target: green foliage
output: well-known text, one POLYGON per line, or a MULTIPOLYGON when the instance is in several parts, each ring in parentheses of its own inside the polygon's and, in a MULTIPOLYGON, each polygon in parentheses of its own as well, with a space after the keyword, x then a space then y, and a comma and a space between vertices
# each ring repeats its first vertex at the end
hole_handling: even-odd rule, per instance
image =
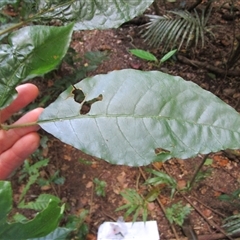
POLYGON ((47 206, 50 200, 54 200, 55 202, 60 204, 60 202, 61 202, 59 198, 50 194, 42 194, 38 196, 38 197, 35 201, 29 202, 25 204, 26 203, 22 202, 18 205, 18 208, 27 209, 31 209, 36 211, 40 211, 44 210, 47 206))
POLYGON ((199 153, 205 154, 228 148, 233 149, 239 148, 240 136, 240 120, 238 112, 209 92, 204 90, 194 83, 158 71, 146 72, 130 69, 126 69, 86 78, 74 86, 81 89, 86 97, 84 101, 88 101, 102 94, 103 100, 92 104, 89 114, 79 114, 84 102, 80 104, 75 101, 72 92, 74 87, 70 87, 58 97, 56 101, 46 108, 40 118, 39 123, 42 128, 64 142, 89 154, 115 164, 135 166, 146 165, 154 161, 163 161, 175 157, 184 159, 195 156, 199 153), (155 152, 157 148, 165 149, 165 151, 155 152))
POLYGON ((165 184, 169 186, 171 190, 171 196, 172 198, 175 192, 177 187, 177 183, 176 183, 175 179, 174 179, 167 174, 163 172, 154 170, 152 169, 147 169, 146 171, 151 173, 155 175, 157 177, 153 177, 146 180, 145 184, 150 184, 156 186, 156 185, 165 184))
POLYGON ((211 11, 207 13, 203 10, 201 15, 199 16, 198 12, 194 9, 194 15, 187 11, 169 11, 166 15, 162 16, 152 15, 146 15, 150 18, 150 22, 146 25, 147 31, 142 36, 148 41, 150 45, 157 48, 163 45, 164 47, 163 51, 170 47, 171 48, 175 48, 176 45, 178 45, 178 51, 182 46, 184 41, 186 41, 185 49, 189 46, 190 42, 195 42, 195 46, 196 48, 200 38, 202 43, 202 48, 204 45, 204 33, 208 30, 206 26, 208 19, 210 15, 211 11), (179 44, 178 41, 179 39, 181 39, 179 44))
POLYGON ((20 10, 13 19, 13 22, 17 21, 19 23, 2 26, 3 31, 0 31, 0 36, 4 36, 16 28, 22 28, 12 33, 9 38, 8 44, 0 44, 0 56, 1 66, 0 73, 1 77, 0 90, 0 109, 7 106, 15 97, 16 94, 15 87, 22 82, 32 77, 42 75, 56 68, 66 53, 70 43, 73 27, 79 30, 84 29, 117 27, 124 22, 143 12, 149 6, 153 0, 147 2, 138 0, 133 3, 118 2, 117 0, 112 1, 108 1, 104 4, 100 4, 99 0, 92 2, 93 1, 78 0, 59 2, 53 0, 49 1, 21 1, 21 8, 18 8, 19 2, 6 1, 0 6, 0 10, 3 14, 8 2, 12 4, 16 11, 20 10), (44 24, 56 20, 69 25, 59 27, 45 26, 32 26, 22 27, 30 22, 36 22, 44 24), (107 21, 110 17, 112 21, 107 21), (106 10, 111 9, 111 11, 106 10))
MULTIPOLYGON (((21 0, 21 9, 19 6, 20 1, 7 0, 0 3, 0 10, 4 8, 6 4, 11 4, 14 8, 16 12, 16 16, 13 18, 6 16, 2 16, 5 21, 18 23, 24 20, 22 25, 32 22, 40 24, 49 24, 54 23, 63 24, 67 24, 71 22, 75 22, 74 30, 80 30, 93 29, 97 28, 99 29, 114 28, 142 13, 154 0, 143 1, 141 0, 136 0, 129 2, 115 0, 105 1, 103 5, 101 0, 90 1, 80 0, 59 1, 53 0, 41 0, 43 1, 25 0, 21 0)), ((4 14, 4 11, 0 12, 4 14)))
POLYGON ((79 163, 86 165, 90 165, 93 163, 91 161, 81 158, 78 159, 79 163))
POLYGON ((22 82, 33 77, 42 75, 56 68, 66 53, 70 42, 73 29, 73 24, 62 27, 34 26, 25 27, 11 34, 9 38, 9 44, 4 44, 0 45, 0 56, 1 64, 0 73, 1 77, 0 88, 0 109, 7 106, 14 98, 16 94, 15 87, 22 82))
POLYGON ((150 52, 139 49, 132 49, 130 50, 129 50, 132 54, 140 58, 148 61, 152 61, 156 62, 159 67, 162 63, 163 63, 169 59, 176 53, 177 49, 172 50, 163 56, 160 60, 159 62, 158 59, 152 54, 150 52))
MULTIPOLYGON (((106 1, 103 5, 99 0, 93 1, 78 0, 68 1, 34 1, 30 0, 17 1, 6 0, 0 2, 0 22, 4 23, 0 28, 0 39, 2 44, 0 46, 0 59, 1 63, 0 74, 1 78, 0 87, 0 109, 6 107, 16 96, 15 86, 35 76, 41 76, 54 69, 58 66, 66 53, 69 46, 73 29, 113 28, 117 26, 141 13, 151 4, 153 0, 147 2, 140 0, 132 2, 106 1), (66 23, 69 25, 59 27, 45 26, 40 26, 40 24, 50 24, 57 22, 66 23), (11 6, 13 9, 13 18, 4 12, 11 6), (35 25, 25 26, 33 21, 35 25), (7 40, 5 37, 10 33, 7 40)), ((27 222, 23 216, 14 216, 20 221, 10 224, 6 222, 6 217, 11 207, 11 193, 9 186, 4 184, 0 186, 1 201, 0 222, 0 233, 1 239, 12 239, 17 236, 20 239, 36 238, 47 239, 54 239, 65 238, 72 229, 56 228, 62 214, 63 208, 57 207, 58 201, 51 199, 49 203, 46 207, 46 200, 50 197, 46 195, 41 195, 35 203, 31 202, 24 206, 34 209, 46 208, 40 213, 32 220, 27 222), (42 237, 48 233, 48 236, 42 237), (24 224, 20 223, 24 220, 24 224)), ((29 176, 28 182, 20 197, 22 199, 32 184, 35 183, 39 175, 38 169, 47 164, 47 158, 31 166, 26 162, 22 173, 21 180, 29 176)), ((88 60, 98 64, 96 54, 89 53, 84 56, 88 60)), ((85 229, 80 229, 79 225, 81 221, 78 221, 78 226, 79 234, 86 233, 86 225, 82 225, 85 229)), ((88 71, 94 69, 95 66, 84 65, 88 71)), ((75 72, 75 79, 80 77, 81 72, 75 72)), ((50 181, 55 181, 56 176, 59 182, 58 174, 50 181)), ((102 58, 99 52, 97 57, 102 58)), ((78 218, 82 219, 85 215, 78 218)))
POLYGON ((47 179, 43 178, 38 178, 37 180, 37 184, 41 185, 39 186, 44 186, 49 185, 53 183, 59 185, 60 185, 64 184, 65 180, 65 178, 60 176, 59 174, 59 170, 55 171, 53 175, 49 176, 47 179))
POLYGON ((84 210, 80 212, 79 216, 71 215, 68 216, 68 218, 66 226, 67 229, 72 229, 72 231, 70 235, 67 239, 72 239, 85 240, 89 230, 88 227, 88 226, 85 222, 86 218, 90 211, 84 210))
POLYGON ((212 169, 209 168, 203 171, 199 171, 196 177, 195 182, 196 183, 197 183, 205 179, 210 176, 211 176, 212 172, 212 169))
POLYGON ((190 215, 191 209, 192 211, 191 207, 187 206, 182 206, 184 205, 180 202, 174 204, 170 207, 166 208, 166 216, 168 219, 170 223, 174 223, 180 226, 183 224, 184 220, 189 213, 190 215))
POLYGON ((126 200, 127 202, 128 203, 116 209, 116 211, 125 210, 127 210, 124 215, 124 218, 127 218, 130 214, 134 214, 133 217, 133 222, 136 222, 138 216, 141 214, 144 222, 146 222, 147 221, 148 209, 147 207, 148 201, 147 201, 133 189, 125 189, 124 191, 120 193, 126 200))
POLYGON ((232 234, 239 233, 240 231, 240 214, 236 214, 238 215, 234 215, 224 220, 225 223, 224 224, 222 227, 228 232, 226 233, 232 234))
POLYGON ((63 214, 64 206, 59 207, 57 202, 51 199, 43 210, 36 215, 34 219, 30 220, 27 220, 23 218, 17 218, 21 221, 13 222, 8 222, 8 215, 12 208, 12 193, 11 184, 6 181, 0 181, 0 210, 1 208, 0 215, 0 239, 6 240, 9 239, 16 239, 16 235, 18 240, 24 240, 30 238, 42 237, 48 234, 56 228, 63 214))
POLYGON ((150 52, 139 49, 130 49, 129 51, 134 55, 142 59, 149 61, 153 61, 157 62, 158 61, 156 57, 152 54, 150 52))
POLYGON ((47 166, 49 159, 43 159, 45 160, 41 160, 32 165, 30 165, 28 160, 25 160, 24 163, 23 168, 20 173, 21 173, 20 178, 20 180, 22 180, 27 177, 28 177, 27 183, 26 184, 19 198, 19 202, 21 202, 32 184, 36 183, 36 182, 39 177, 40 173, 39 174, 39 169, 45 166, 47 166))
POLYGON ((104 181, 99 180, 98 178, 94 178, 93 183, 94 181, 95 187, 95 194, 96 192, 97 196, 100 196, 105 197, 106 193, 105 194, 105 189, 107 185, 108 184, 104 181))
POLYGON ((108 54, 106 51, 104 52, 97 51, 87 52, 82 56, 79 56, 79 55, 74 49, 70 48, 69 49, 66 55, 62 61, 68 64, 69 72, 72 72, 67 75, 63 76, 59 76, 54 83, 54 84, 50 89, 46 89, 46 95, 51 95, 58 96, 60 92, 64 90, 70 86, 71 85, 73 85, 81 80, 86 77, 89 72, 96 70, 96 69, 102 62, 108 58, 108 54))
POLYGON ((231 202, 233 204, 237 204, 235 205, 240 206, 240 189, 238 189, 234 191, 230 194, 223 194, 219 196, 219 199, 223 201, 231 202))
POLYGON ((59 227, 54 230, 54 231, 43 237, 35 238, 27 239, 30 240, 63 240, 68 239, 68 237, 73 230, 68 228, 60 227, 59 227))

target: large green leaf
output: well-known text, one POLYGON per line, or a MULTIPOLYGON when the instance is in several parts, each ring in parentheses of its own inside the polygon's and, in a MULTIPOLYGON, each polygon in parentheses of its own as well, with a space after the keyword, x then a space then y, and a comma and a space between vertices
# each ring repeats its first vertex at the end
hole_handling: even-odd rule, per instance
POLYGON ((179 77, 175 77, 161 72, 143 72, 135 70, 121 70, 85 79, 75 86, 81 88, 86 96, 86 101, 95 98, 101 94, 103 95, 103 100, 94 103, 89 113, 85 115, 78 113, 81 107, 79 103, 75 102, 71 93, 73 88, 66 89, 55 102, 45 109, 40 118, 41 127, 63 141, 87 153, 106 160, 112 163, 138 166, 148 164, 157 159, 167 159, 171 157, 187 158, 200 153, 206 154, 228 148, 240 148, 240 118, 237 112, 214 95, 191 82, 186 81, 179 77), (158 147, 163 149, 157 149, 160 154, 156 156, 155 151, 158 147))
POLYGON ((0 181, 0 239, 4 240, 5 239, 15 239, 24 240, 28 238, 41 237, 46 235, 56 229, 59 222, 62 216, 64 209, 64 204, 62 207, 58 207, 59 201, 53 201, 55 200, 50 199, 44 210, 40 212, 36 215, 34 219, 27 221, 21 222, 17 222, 9 223, 7 218, 9 213, 12 208, 12 192, 11 183, 7 181, 0 181))
POLYGON ((4 44, 0 45, 0 60, 1 64, 0 69, 0 109, 8 105, 14 98, 16 93, 15 88, 18 84, 34 76, 42 75, 56 68, 65 54, 68 48, 70 42, 73 29, 73 24, 62 27, 36 26, 25 27, 13 33, 9 39, 9 44, 4 44))
POLYGON ((5 222, 5 224, 1 225, 0 232, 0 239, 4 240, 13 239, 24 240, 30 238, 42 237, 45 236, 57 228, 59 222, 61 218, 63 213, 64 207, 59 207, 57 202, 53 201, 50 201, 46 209, 45 209, 41 212, 37 214, 35 218, 27 222, 21 222, 9 223, 5 222))
POLYGON ((40 2, 39 9, 49 8, 54 11, 49 11, 43 15, 43 19, 59 19, 63 21, 63 22, 76 21, 75 26, 75 30, 96 29, 102 29, 118 27, 125 22, 128 21, 138 15, 142 14, 146 9, 155 0, 89 0, 81 0, 65 1, 65 3, 57 1, 49 1, 45 0, 40 2))
POLYGON ((0 181, 0 216, 0 229, 1 227, 1 226, 6 220, 7 215, 12 208, 12 194, 11 183, 7 181, 0 181))
POLYGON ((37 238, 32 238, 27 240, 63 240, 68 239, 67 236, 68 236, 70 232, 74 231, 74 229, 72 229, 59 227, 54 230, 54 231, 47 235, 43 237, 37 238))

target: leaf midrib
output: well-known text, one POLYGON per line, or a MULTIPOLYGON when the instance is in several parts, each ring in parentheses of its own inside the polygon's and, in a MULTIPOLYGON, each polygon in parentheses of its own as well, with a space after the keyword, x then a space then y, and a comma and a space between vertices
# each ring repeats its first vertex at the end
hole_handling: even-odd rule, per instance
POLYGON ((42 120, 41 119, 36 123, 40 124, 45 123, 69 121, 77 119, 88 119, 88 118, 92 119, 107 118, 117 118, 115 119, 124 118, 144 119, 152 119, 156 118, 170 120, 174 120, 176 121, 185 123, 199 126, 200 127, 204 126, 206 127, 219 129, 224 130, 226 130, 230 132, 236 133, 236 132, 240 134, 240 132, 238 131, 223 127, 205 123, 199 123, 187 120, 180 119, 176 118, 172 118, 167 116, 140 116, 142 115, 134 116, 125 115, 121 114, 122 115, 115 114, 111 114, 113 115, 79 115, 61 118, 50 119, 42 120))

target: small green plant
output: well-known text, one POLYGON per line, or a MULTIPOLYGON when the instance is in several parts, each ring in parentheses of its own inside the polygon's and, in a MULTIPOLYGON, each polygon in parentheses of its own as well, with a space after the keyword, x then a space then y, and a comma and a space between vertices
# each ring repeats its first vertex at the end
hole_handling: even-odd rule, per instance
POLYGON ((25 203, 23 200, 18 206, 18 208, 27 209, 31 209, 37 211, 41 211, 46 208, 50 200, 53 200, 59 204, 61 203, 61 200, 57 197, 53 195, 49 194, 40 194, 36 200, 25 203))
POLYGON ((129 51, 134 55, 138 57, 147 61, 151 61, 155 62, 158 67, 163 63, 172 57, 177 51, 177 49, 172 50, 166 54, 159 60, 151 53, 150 52, 139 49, 130 49, 129 51))
MULTIPOLYGON (((125 209, 127 210, 124 215, 124 218, 127 218, 130 214, 134 213, 133 217, 133 221, 134 223, 141 212, 144 223, 145 221, 146 223, 148 212, 147 206, 148 202, 146 199, 145 199, 138 193, 133 189, 125 189, 124 191, 120 193, 126 200, 127 202, 128 203, 116 209, 116 211, 125 210, 125 209)), ((151 200, 153 200, 152 198, 151 200)))
POLYGON ((170 223, 174 223, 180 226, 182 226, 185 218, 191 212, 192 208, 188 206, 184 206, 181 201, 177 203, 172 205, 171 207, 167 208, 166 209, 166 216, 170 223))
POLYGON ((38 178, 37 183, 38 184, 41 186, 51 185, 49 184, 53 183, 59 185, 60 185, 64 184, 65 180, 65 178, 61 176, 60 177, 59 170, 57 170, 54 174, 48 177, 47 179, 43 178, 38 178))
POLYGON ((83 158, 80 158, 78 159, 79 163, 86 165, 91 165, 92 163, 92 162, 88 160, 83 158))
POLYGON ((230 194, 223 194, 219 196, 219 199, 223 201, 231 202, 233 204, 237 204, 235 205, 240 206, 240 189, 238 189, 234 191, 230 194))
POLYGON ((102 181, 97 178, 94 178, 93 183, 94 181, 95 187, 95 194, 96 192, 97 196, 100 196, 105 197, 106 194, 105 189, 107 185, 105 181, 102 181))
POLYGON ((154 170, 152 169, 146 169, 146 171, 151 173, 157 177, 153 177, 146 180, 145 184, 150 184, 156 186, 161 184, 165 184, 169 187, 171 188, 171 198, 172 198, 176 190, 177 186, 177 182, 171 177, 167 174, 163 172, 154 170))
POLYGON ((20 177, 18 178, 22 181, 25 178, 27 178, 27 182, 19 198, 19 202, 21 203, 21 202, 29 189, 30 189, 30 186, 37 182, 38 177, 39 179, 40 172, 39 174, 39 169, 47 165, 49 161, 49 159, 44 159, 42 160, 41 160, 32 165, 31 166, 28 160, 26 160, 24 161, 23 168, 20 173, 20 177))
POLYGON ((211 176, 212 172, 212 169, 208 168, 210 169, 203 170, 198 172, 192 183, 192 181, 188 181, 186 187, 180 190, 185 191, 190 191, 193 187, 196 184, 202 181, 208 177, 211 176))
POLYGON ((196 183, 200 183, 198 182, 202 181, 208 177, 211 176, 212 172, 212 170, 213 169, 209 168, 208 169, 200 171, 199 172, 196 177, 195 182, 196 183))
POLYGON ((87 216, 89 212, 89 211, 84 209, 80 212, 79 216, 73 215, 69 215, 67 220, 66 227, 67 229, 71 229, 72 230, 70 235, 69 235, 67 239, 71 239, 84 240, 86 239, 86 235, 88 234, 89 230, 88 226, 85 222, 87 216))

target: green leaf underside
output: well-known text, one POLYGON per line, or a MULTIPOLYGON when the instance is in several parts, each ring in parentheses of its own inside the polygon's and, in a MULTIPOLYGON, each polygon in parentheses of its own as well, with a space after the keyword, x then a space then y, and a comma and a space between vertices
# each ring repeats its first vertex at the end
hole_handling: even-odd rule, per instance
POLYGON ((55 102, 45 109, 40 118, 41 127, 63 141, 89 154, 106 160, 111 163, 135 166, 146 165, 157 160, 165 160, 171 157, 188 158, 200 153, 204 154, 228 148, 239 148, 240 134, 240 122, 239 113, 209 92, 202 89, 196 84, 186 81, 179 77, 175 77, 161 72, 143 72, 136 70, 125 69, 127 70, 114 71, 108 74, 85 79, 75 86, 81 88, 86 96, 86 101, 102 94, 104 99, 93 104, 89 113, 85 115, 79 115, 80 104, 74 101, 73 97, 69 97, 73 87, 66 90, 55 102), (155 151, 156 147, 168 150, 170 154, 156 156, 155 151))
POLYGON ((0 45, 0 60, 1 64, 0 73, 0 109, 8 105, 16 96, 15 87, 22 82, 23 82, 32 77, 42 75, 56 68, 67 51, 71 38, 73 28, 73 24, 63 27, 33 26, 25 27, 15 32, 10 36, 9 43, 0 45))
MULTIPOLYGON (((76 21, 75 22, 74 30, 85 30, 96 29, 116 28, 125 22, 130 20, 136 16, 141 14, 152 4, 153 0, 144 1, 140 0, 98 0, 91 1, 81 0, 73 0, 71 4, 61 4, 61 7, 56 7, 60 4, 53 4, 49 6, 54 10, 43 15, 43 19, 49 18, 49 20, 56 19, 62 20, 64 22, 76 21)), ((41 2, 39 9, 43 9, 45 4, 46 0, 41 2)))

